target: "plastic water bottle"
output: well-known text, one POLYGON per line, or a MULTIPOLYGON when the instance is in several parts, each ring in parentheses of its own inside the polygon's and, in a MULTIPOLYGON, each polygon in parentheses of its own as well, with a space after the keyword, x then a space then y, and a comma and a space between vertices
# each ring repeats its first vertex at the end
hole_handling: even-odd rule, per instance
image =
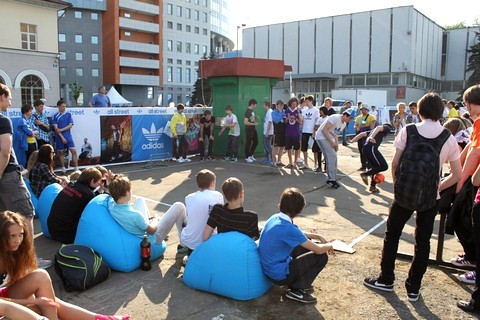
POLYGON ((151 264, 150 260, 151 254, 151 244, 147 236, 147 234, 145 234, 140 244, 141 254, 141 269, 145 271, 147 271, 151 269, 151 264))

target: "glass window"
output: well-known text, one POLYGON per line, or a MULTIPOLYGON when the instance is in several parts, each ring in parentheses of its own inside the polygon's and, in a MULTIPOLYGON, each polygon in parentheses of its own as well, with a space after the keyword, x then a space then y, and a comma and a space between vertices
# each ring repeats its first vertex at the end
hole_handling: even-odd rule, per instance
POLYGON ((178 59, 177 59, 176 63, 181 65, 182 64, 182 60, 178 59))
POLYGON ((129 13, 124 13, 124 17, 129 18, 131 18, 131 14, 129 13))
POLYGON ((81 76, 79 77, 83 76, 83 68, 76 68, 76 76, 81 76))
POLYGON ((58 12, 57 10, 57 15, 58 17, 62 17, 65 13, 65 10, 59 10, 58 12))
POLYGON ((99 77, 99 69, 93 68, 92 71, 92 77, 99 77))
POLYGON ((98 13, 91 13, 91 20, 98 20, 98 13))
POLYGON ((66 77, 67 73, 67 69, 65 67, 61 67, 60 70, 60 76, 62 77, 66 77))
POLYGON ((91 36, 91 44, 98 44, 98 36, 91 36))
POLYGON ((171 102, 173 102, 173 94, 171 93, 167 93, 167 101, 170 105, 171 102))
POLYGON ((27 75, 22 79, 20 83, 21 93, 21 101, 22 105, 27 104, 33 105, 35 100, 40 99, 44 97, 43 93, 44 89, 43 87, 43 83, 40 78, 34 75, 27 75))
POLYGON ((359 86, 364 86, 365 84, 365 75, 361 74, 363 75, 354 75, 354 85, 359 86))
POLYGON ((208 30, 204 28, 203 31, 203 35, 208 35, 208 30))
POLYGON ((171 4, 167 4, 167 13, 168 15, 172 15, 173 13, 173 5, 171 4))
POLYGON ((82 43, 83 41, 83 36, 81 35, 75 35, 75 43, 82 43))
POLYGON ((20 24, 21 34, 21 39, 22 49, 27 50, 32 50, 36 51, 37 49, 37 26, 35 25, 22 23, 20 24))
POLYGON ((200 45, 196 44, 194 46, 194 54, 199 54, 199 46, 200 45))
POLYGON ((59 52, 60 58, 59 56, 60 60, 66 60, 66 52, 62 51, 59 52))
POLYGON ((177 6, 176 9, 176 14, 178 17, 182 17, 182 8, 181 6, 177 6))
POLYGON ((167 28, 169 29, 173 29, 173 22, 169 21, 167 23, 167 28))
POLYGON ((82 17, 82 12, 78 11, 75 11, 74 13, 74 17, 78 19, 81 19, 82 17))
POLYGON ((202 53, 205 54, 207 53, 208 49, 208 48, 205 44, 203 47, 202 53))
POLYGON ((191 44, 190 43, 186 43, 186 48, 185 52, 187 53, 191 53, 191 44))
POLYGON ((153 99, 153 95, 154 91, 153 87, 147 87, 147 99, 153 99))
POLYGON ((186 31, 189 32, 191 32, 191 26, 189 25, 186 26, 186 31))
POLYGON ((390 74, 380 74, 379 77, 379 84, 382 85, 390 85, 391 83, 391 78, 390 74))
POLYGON ((191 19, 191 9, 189 8, 185 8, 185 16, 187 19, 191 19))
POLYGON ((173 51, 173 42, 172 40, 168 40, 167 43, 167 50, 169 51, 173 51))
POLYGON ((378 84, 378 74, 367 74, 366 84, 368 85, 372 85, 377 86, 378 84))
POLYGON ((194 3, 194 4, 198 5, 199 4, 199 0, 195 0, 194 3))
POLYGON ((186 83, 190 83, 191 81, 191 70, 190 68, 186 68, 185 71, 185 81, 186 83))
POLYGON ((169 82, 173 82, 173 67, 169 66, 167 68, 167 81, 169 82))
POLYGON ((199 34, 199 27, 195 27, 194 32, 195 34, 199 34))
POLYGON ((194 10, 194 19, 197 21, 199 21, 199 11, 198 10, 194 10))
POLYGON ((182 52, 182 43, 181 41, 177 41, 176 46, 176 51, 178 52, 182 52))
POLYGON ((191 65, 191 61, 187 60, 186 63, 186 65, 191 65))
POLYGON ((351 75, 346 75, 348 76, 343 76, 343 85, 353 85, 353 76, 351 75))
POLYGON ((180 31, 182 30, 182 24, 178 23, 177 24, 177 30, 180 31))
POLYGON ((75 55, 76 62, 77 61, 82 61, 83 59, 83 53, 76 52, 75 55))
POLYGON ((202 18, 203 22, 208 22, 208 16, 206 12, 203 12, 202 14, 203 20, 202 18))
POLYGON ((91 61, 98 61, 99 59, 99 54, 97 53, 92 53, 91 56, 91 61))
POLYGON ((124 34, 125 36, 130 37, 131 36, 131 32, 129 31, 125 31, 124 34))
POLYGON ((202 3, 203 7, 207 7, 207 0, 202 0, 202 3))
POLYGON ((173 63, 173 59, 172 58, 168 58, 167 61, 167 63, 173 63))
POLYGON ((65 42, 66 40, 66 35, 61 33, 59 33, 59 40, 57 41, 61 42, 65 42))
POLYGON ((178 82, 182 82, 182 69, 181 67, 177 67, 176 70, 176 81, 178 82))

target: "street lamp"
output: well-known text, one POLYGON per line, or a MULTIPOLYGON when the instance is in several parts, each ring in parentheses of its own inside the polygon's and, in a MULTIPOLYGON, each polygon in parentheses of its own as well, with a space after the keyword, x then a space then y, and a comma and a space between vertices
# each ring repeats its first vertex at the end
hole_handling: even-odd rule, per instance
POLYGON ((239 54, 238 40, 239 38, 239 31, 241 28, 246 26, 246 24, 241 24, 241 26, 238 26, 237 24, 237 37, 236 42, 237 50, 236 55, 238 58, 239 54))

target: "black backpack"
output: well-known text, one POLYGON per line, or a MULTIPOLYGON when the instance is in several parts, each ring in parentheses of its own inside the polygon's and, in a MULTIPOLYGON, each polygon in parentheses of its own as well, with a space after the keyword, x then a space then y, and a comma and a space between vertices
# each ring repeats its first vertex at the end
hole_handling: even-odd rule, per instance
POLYGON ((111 273, 110 267, 105 263, 100 255, 90 247, 82 245, 70 244, 62 246, 55 255, 54 266, 56 272, 62 280, 64 287, 67 292, 76 291, 83 291, 96 285, 108 279, 111 273))
POLYGON ((443 146, 451 134, 446 128, 437 138, 429 139, 420 135, 414 123, 406 126, 407 134, 407 142, 398 166, 396 173, 396 181, 394 187, 394 197, 397 204, 406 209, 418 211, 423 211, 432 208, 436 202, 440 176, 440 153, 443 146))

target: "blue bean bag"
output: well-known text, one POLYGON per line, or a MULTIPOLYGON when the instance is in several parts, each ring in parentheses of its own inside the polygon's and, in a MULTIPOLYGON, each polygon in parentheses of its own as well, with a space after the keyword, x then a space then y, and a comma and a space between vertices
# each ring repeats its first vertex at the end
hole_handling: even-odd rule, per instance
POLYGON ((247 300, 259 297, 266 293, 272 284, 262 271, 256 243, 250 237, 238 232, 227 232, 212 236, 208 241, 204 242, 192 252, 187 262, 184 273, 183 278, 185 284, 192 288, 228 297, 239 300, 247 300))
POLYGON ((44 236, 51 239, 51 236, 49 232, 47 223, 50 213, 52 205, 55 199, 60 192, 63 188, 60 184, 54 183, 49 185, 44 189, 40 195, 38 202, 38 207, 36 212, 40 220, 42 231, 44 236))
MULTIPOLYGON (((110 196, 106 194, 101 194, 92 199, 86 207, 83 212, 78 225, 74 243, 89 246, 99 253, 112 270, 123 272, 130 272, 140 267, 141 262, 140 253, 140 243, 142 239, 137 236, 130 233, 115 221, 108 211, 108 203, 110 196)), ((155 238, 152 234, 149 238, 152 244, 151 251, 151 259, 152 261, 162 256, 166 249, 166 244, 164 240, 161 244, 155 244, 155 238)))
POLYGON ((29 191, 31 198, 31 200, 35 210, 36 212, 38 209, 38 203, 39 199, 37 197, 34 193, 31 187, 30 182, 29 180, 24 177, 23 176, 24 181, 28 191, 29 191))

